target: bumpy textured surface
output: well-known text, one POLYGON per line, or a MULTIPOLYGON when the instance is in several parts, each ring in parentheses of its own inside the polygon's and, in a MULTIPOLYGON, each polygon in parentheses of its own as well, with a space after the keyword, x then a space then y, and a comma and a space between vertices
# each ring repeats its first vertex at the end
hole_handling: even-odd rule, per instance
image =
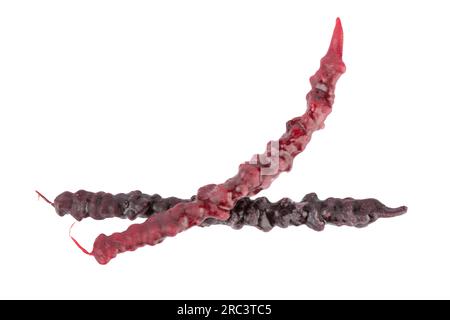
POLYGON ((342 60, 343 33, 340 21, 338 18, 336 24, 329 49, 326 55, 322 58, 319 70, 310 79, 312 89, 307 96, 307 111, 303 116, 290 120, 287 124, 287 130, 278 141, 279 149, 277 154, 273 154, 272 143, 268 144, 265 152, 254 157, 257 161, 246 162, 240 165, 237 174, 222 184, 217 185, 213 184, 200 188, 194 201, 180 203, 165 212, 157 213, 151 216, 143 223, 130 226, 126 231, 108 236, 102 234, 95 240, 92 254, 100 264, 106 264, 119 253, 134 250, 145 245, 154 245, 160 243, 164 238, 173 236, 193 226, 202 224, 205 219, 210 218, 221 220, 229 219, 231 210, 239 199, 257 194, 260 190, 268 188, 272 182, 279 174, 290 170, 295 156, 304 150, 314 132, 324 127, 324 122, 330 112, 334 99, 335 84, 339 78, 345 71, 345 66, 342 60), (262 174, 262 170, 267 167, 267 159, 272 159, 277 158, 278 165, 274 171, 266 175, 262 174))
POLYGON ((153 195, 148 195, 138 191, 134 191, 127 193, 122 193, 114 195, 109 193, 101 192, 94 193, 83 190, 80 190, 74 193, 70 192, 65 192, 56 197, 53 204, 58 215, 62 216, 67 214, 71 215, 78 221, 88 217, 98 220, 115 217, 124 218, 133 220, 139 217, 148 217, 157 212, 161 212, 166 210, 181 202, 189 202, 189 200, 183 200, 175 197, 163 198, 157 194, 153 195))
MULTIPOLYGON (((326 224, 360 227, 364 227, 382 217, 392 217, 400 215, 406 212, 407 208, 403 206, 398 208, 389 208, 376 199, 368 199, 358 200, 351 198, 340 199, 336 198, 330 198, 320 201, 314 192, 304 197, 300 203, 286 198, 272 204, 267 198, 263 197, 252 200, 247 197, 240 199, 230 213, 229 219, 223 221, 212 218, 206 219, 200 226, 207 226, 220 224, 230 226, 235 229, 239 229, 246 225, 256 227, 261 230, 268 231, 275 227, 299 226, 304 224, 317 231, 323 230, 326 224)), ((138 217, 147 218, 156 213, 166 211, 179 203, 193 201, 195 197, 188 200, 174 197, 164 198, 157 194, 149 195, 136 191, 114 195, 103 192, 94 193, 81 190, 75 193, 66 192, 60 195, 55 199, 54 206, 59 215, 69 214, 79 221, 88 217, 99 220, 113 217, 124 218, 133 220, 138 217)))
POLYGON ((317 231, 322 231, 326 224, 341 226, 365 227, 380 218, 394 217, 406 213, 408 207, 389 208, 376 199, 368 199, 358 200, 351 198, 340 199, 336 198, 329 198, 325 200, 319 200, 315 192, 305 196, 301 202, 296 202, 288 198, 284 198, 275 203, 271 203, 268 199, 263 197, 253 200, 246 197, 238 201, 235 207, 231 210, 231 214, 229 219, 225 221, 209 218, 204 221, 200 226, 206 226, 220 224, 228 225, 236 229, 239 229, 246 225, 256 227, 261 230, 268 231, 275 227, 285 228, 289 226, 294 226, 305 225, 317 231))

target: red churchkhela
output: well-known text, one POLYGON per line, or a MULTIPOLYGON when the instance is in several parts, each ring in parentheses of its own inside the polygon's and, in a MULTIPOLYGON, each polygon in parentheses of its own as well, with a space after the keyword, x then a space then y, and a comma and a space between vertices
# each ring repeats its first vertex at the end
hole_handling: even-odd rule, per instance
POLYGON ((205 219, 210 218, 221 220, 227 220, 230 215, 230 211, 239 199, 257 194, 261 190, 268 188, 280 173, 290 171, 294 157, 304 150, 315 131, 323 128, 325 120, 331 111, 334 98, 334 93, 336 82, 345 71, 345 65, 342 60, 343 42, 343 33, 340 20, 338 18, 327 54, 321 59, 320 68, 310 79, 312 89, 307 95, 307 109, 304 115, 293 119, 287 122, 287 130, 278 141, 278 150, 274 150, 272 141, 268 144, 265 153, 256 156, 254 161, 246 162, 240 165, 238 173, 224 183, 217 185, 213 184, 202 187, 198 191, 196 200, 178 204, 164 212, 157 213, 151 216, 143 223, 131 225, 126 231, 108 236, 101 234, 96 238, 91 256, 92 254, 100 264, 106 264, 119 253, 134 250, 145 245, 154 245, 159 243, 167 237, 172 237, 189 228, 200 225, 205 219), (263 174, 268 162, 264 159, 275 159, 278 165, 268 174, 263 174))

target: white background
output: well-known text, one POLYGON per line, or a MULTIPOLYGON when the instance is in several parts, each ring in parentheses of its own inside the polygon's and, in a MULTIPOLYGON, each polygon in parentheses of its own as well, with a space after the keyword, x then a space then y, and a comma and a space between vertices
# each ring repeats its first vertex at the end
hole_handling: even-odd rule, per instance
MULTIPOLYGON (((377 1, 372 3, 352 1, 236 1, 1 1, 0 8, 0 140, 1 145, 0 298, 430 298, 450 298, 449 245, 450 214, 448 204, 449 164, 449 11, 445 1, 377 1), (190 197, 203 184, 222 182, 236 173, 238 164, 263 151, 267 141, 278 138, 284 131, 286 121, 304 113, 309 82, 327 48, 337 15, 341 18, 345 34, 344 57, 348 70, 338 83, 335 105, 324 130, 316 133, 306 150, 296 160, 292 172, 282 175, 263 195, 275 201, 286 195, 299 201, 307 192, 317 192, 320 197, 376 197, 390 206, 409 205, 409 212, 402 217, 381 220, 365 229, 327 227, 322 234, 301 226, 264 233, 250 227, 236 232, 225 227, 195 228, 157 245, 121 255, 105 267, 78 251, 67 235, 71 217, 58 218, 51 207, 35 196, 36 188, 52 199, 63 191, 83 189, 92 191, 125 192, 137 189, 166 196, 190 197)), ((113 221, 85 221, 73 227, 75 235, 89 250, 97 234, 123 230, 129 222, 113 221)))

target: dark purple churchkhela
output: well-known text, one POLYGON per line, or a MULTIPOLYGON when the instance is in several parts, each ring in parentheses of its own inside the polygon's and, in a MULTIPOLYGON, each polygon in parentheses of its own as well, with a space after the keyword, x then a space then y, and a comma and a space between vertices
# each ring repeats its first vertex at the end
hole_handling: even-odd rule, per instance
POLYGON ((167 198, 163 198, 157 194, 153 195, 148 195, 138 191, 134 191, 127 193, 121 193, 114 195, 110 193, 100 192, 95 193, 81 190, 74 193, 65 191, 54 199, 54 206, 57 213, 61 216, 68 214, 73 216, 78 221, 88 217, 99 220, 116 217, 133 220, 139 217, 148 217, 154 213, 164 211, 181 202, 187 202, 190 200, 184 200, 173 197, 167 198))
MULTIPOLYGON (((263 196, 254 200, 247 197, 240 199, 231 211, 230 218, 225 221, 209 218, 204 221, 200 226, 207 226, 220 224, 230 226, 235 229, 239 229, 246 225, 255 227, 264 231, 269 231, 274 227, 285 228, 289 226, 298 226, 304 224, 316 231, 322 231, 326 224, 341 226, 365 227, 379 218, 394 217, 406 212, 407 208, 403 206, 398 208, 389 208, 376 199, 368 199, 358 200, 351 198, 340 199, 336 198, 329 198, 325 200, 320 200, 315 193, 310 193, 303 198, 301 202, 296 202, 288 198, 284 198, 277 202, 273 203, 263 196)), ((181 202, 191 201, 174 197, 164 198, 157 194, 148 195, 136 190, 126 194, 122 193, 115 195, 103 192, 94 193, 81 190, 75 193, 65 192, 56 198, 54 204, 57 213, 61 216, 69 214, 78 220, 90 217, 98 220, 115 217, 133 220, 138 217, 147 218, 156 212, 163 212, 181 202)))
POLYGON ((216 224, 223 224, 228 225, 236 229, 240 229, 245 225, 254 226, 263 231, 269 231, 275 226, 283 228, 290 226, 298 226, 304 224, 316 231, 322 231, 326 224, 341 226, 365 227, 379 218, 394 217, 406 213, 408 207, 390 208, 375 199, 368 199, 358 200, 351 198, 340 199, 336 198, 329 198, 325 200, 320 200, 315 193, 310 193, 304 197, 301 202, 296 202, 288 198, 284 198, 277 202, 271 203, 267 198, 263 197, 252 200, 248 198, 242 198, 232 210, 230 218, 226 221, 211 219, 205 220, 202 226, 206 226, 216 224))

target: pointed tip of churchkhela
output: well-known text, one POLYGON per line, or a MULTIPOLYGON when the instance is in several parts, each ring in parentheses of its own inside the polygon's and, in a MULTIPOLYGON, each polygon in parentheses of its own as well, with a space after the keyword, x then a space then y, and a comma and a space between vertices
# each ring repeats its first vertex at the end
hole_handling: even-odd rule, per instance
POLYGON ((406 206, 402 206, 397 208, 392 208, 385 206, 384 207, 381 213, 380 212, 380 217, 385 218, 387 218, 399 216, 406 213, 408 209, 406 206))
POLYGON ((343 49, 343 31, 341 21, 339 17, 336 20, 336 22, 334 30, 330 44, 327 54, 328 55, 334 55, 342 59, 343 49))
POLYGON ((335 26, 329 47, 326 55, 322 58, 321 63, 330 67, 340 74, 344 73, 346 68, 344 63, 342 59, 343 51, 343 42, 344 38, 342 26, 340 18, 337 18, 335 26))

